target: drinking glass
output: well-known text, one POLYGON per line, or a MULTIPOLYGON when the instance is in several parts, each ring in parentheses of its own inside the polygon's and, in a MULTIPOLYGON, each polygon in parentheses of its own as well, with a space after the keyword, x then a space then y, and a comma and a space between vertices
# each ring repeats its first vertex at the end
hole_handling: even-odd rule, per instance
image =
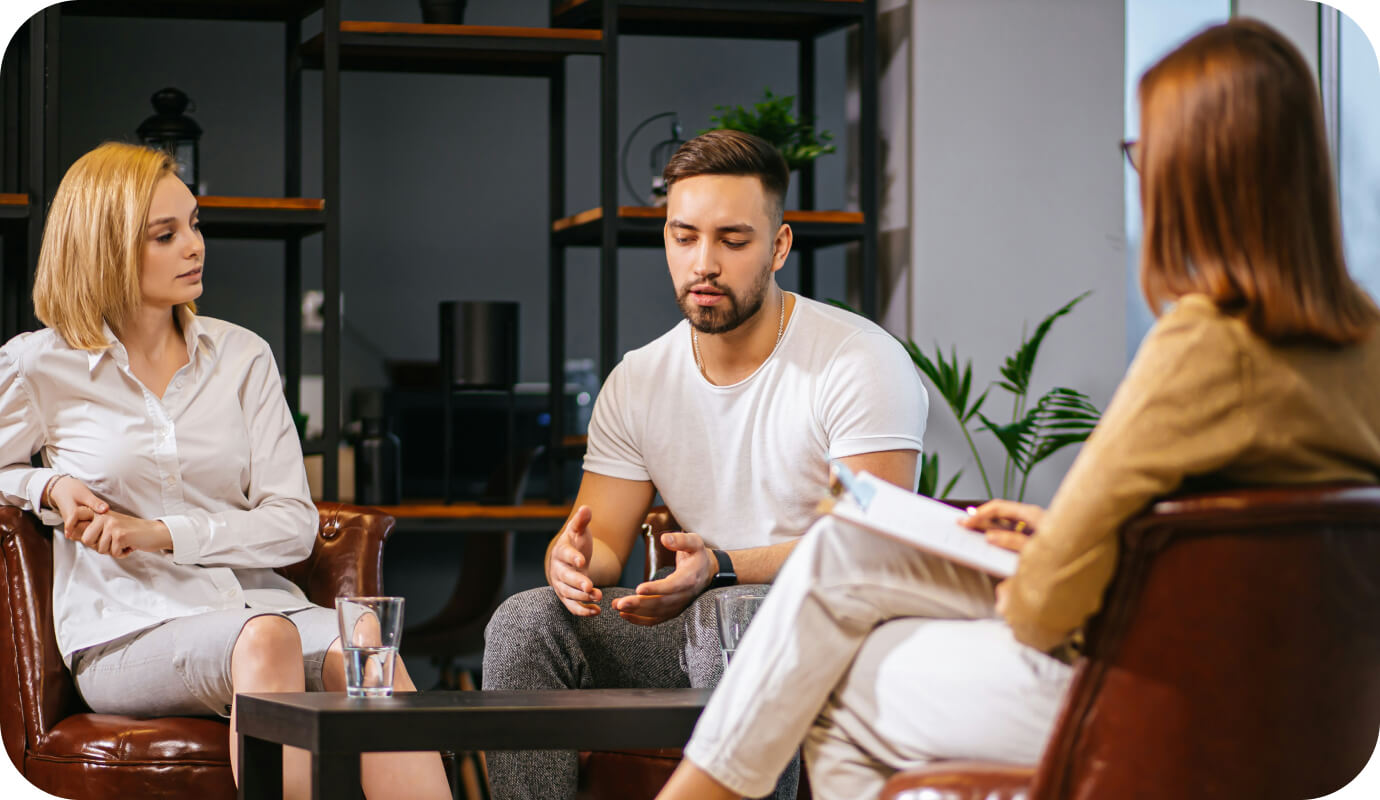
POLYGON ((351 697, 387 697, 392 695, 394 666, 401 637, 404 599, 400 597, 337 597, 336 604, 344 659, 347 695, 351 697))
POLYGON ((753 616, 766 598, 762 595, 741 595, 721 594, 716 599, 718 623, 722 657, 726 668, 753 616))

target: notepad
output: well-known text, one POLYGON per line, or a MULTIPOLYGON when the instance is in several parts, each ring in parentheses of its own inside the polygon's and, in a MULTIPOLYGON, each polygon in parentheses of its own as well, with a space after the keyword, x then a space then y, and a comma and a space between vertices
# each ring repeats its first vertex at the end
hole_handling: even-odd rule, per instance
POLYGON ((829 511, 833 516, 955 562, 1001 578, 1011 577, 1015 572, 1019 557, 1017 553, 988 543, 984 535, 959 525, 963 512, 943 503, 902 489, 864 471, 854 475, 836 462, 837 473, 845 490, 829 511))

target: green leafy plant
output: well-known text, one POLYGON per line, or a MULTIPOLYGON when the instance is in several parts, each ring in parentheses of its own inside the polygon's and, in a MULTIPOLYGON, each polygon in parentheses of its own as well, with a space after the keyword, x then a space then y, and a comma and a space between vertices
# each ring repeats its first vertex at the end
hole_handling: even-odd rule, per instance
MULTIPOLYGON (((1031 379, 1039 350, 1054 322, 1071 312, 1089 293, 1085 292, 1044 318, 1000 367, 1001 380, 994 385, 1012 395, 1011 423, 998 423, 982 412, 993 386, 972 397, 972 360, 961 360, 953 347, 947 357, 936 343, 932 357, 908 340, 902 343, 914 363, 930 380, 956 418, 978 468, 988 497, 1012 497, 1023 501, 1030 472, 1044 460, 1066 447, 1086 440, 1101 417, 1099 411, 1082 391, 1057 386, 1030 404, 1031 379), (999 495, 995 490, 971 434, 987 430, 996 437, 1006 453, 999 495), (972 428, 975 419, 982 424, 972 428)), ((931 488, 930 496, 946 497, 962 472, 956 473, 938 494, 932 492, 939 485, 937 454, 924 457, 921 492, 931 488)))
POLYGON ((719 115, 710 115, 711 128, 699 131, 700 134, 717 129, 737 130, 759 136, 779 149, 792 171, 823 155, 835 152, 835 146, 827 143, 832 140, 832 134, 826 131, 814 131, 813 122, 799 119, 793 114, 794 96, 777 96, 768 88, 763 99, 748 110, 741 105, 730 108, 722 105, 714 106, 719 115))

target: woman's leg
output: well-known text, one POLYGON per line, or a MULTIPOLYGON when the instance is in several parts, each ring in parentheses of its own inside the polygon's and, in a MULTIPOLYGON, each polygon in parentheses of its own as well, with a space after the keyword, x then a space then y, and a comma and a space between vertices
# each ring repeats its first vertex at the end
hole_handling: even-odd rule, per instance
MULTIPOLYGON (((450 800, 451 792, 439 754, 435 752, 396 752, 367 754, 361 757, 361 780, 367 800, 387 800, 392 797, 401 800, 450 800)), ((345 691, 344 657, 338 639, 327 650, 322 669, 322 683, 326 691, 345 691)), ((395 692, 412 692, 417 690, 400 657, 396 657, 393 683, 395 692)))
POLYGON ((868 634, 880 622, 903 616, 963 619, 990 618, 993 613, 992 581, 985 576, 827 516, 810 529, 782 569, 701 718, 686 751, 687 762, 660 795, 663 799, 709 796, 681 782, 695 777, 697 767, 738 796, 760 796, 769 792, 868 634))
MULTIPOLYGON (((246 621, 236 641, 231 656, 231 683, 234 693, 281 692, 301 692, 305 690, 302 645, 296 626, 287 618, 276 615, 260 615, 246 621)), ((283 800, 297 800, 311 797, 310 754, 303 750, 284 746, 283 751, 283 800)), ((238 783, 238 741, 236 704, 232 703, 230 722, 230 749, 232 771, 238 783)))
POLYGON ((1002 620, 945 620, 909 618, 884 623, 869 634, 844 678, 813 725, 804 747, 814 795, 821 800, 841 800, 876 796, 892 773, 939 760, 959 759, 1019 764, 1036 764, 1049 737, 1073 670, 1070 666, 1016 642, 1002 620))

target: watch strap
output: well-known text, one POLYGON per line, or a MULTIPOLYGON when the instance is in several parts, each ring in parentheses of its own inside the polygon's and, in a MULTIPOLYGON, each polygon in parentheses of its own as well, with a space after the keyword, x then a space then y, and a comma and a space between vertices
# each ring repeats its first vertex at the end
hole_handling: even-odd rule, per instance
POLYGON ((710 549, 718 563, 718 570, 711 580, 710 588, 719 588, 736 585, 738 581, 731 558, 727 552, 717 549, 710 549))

